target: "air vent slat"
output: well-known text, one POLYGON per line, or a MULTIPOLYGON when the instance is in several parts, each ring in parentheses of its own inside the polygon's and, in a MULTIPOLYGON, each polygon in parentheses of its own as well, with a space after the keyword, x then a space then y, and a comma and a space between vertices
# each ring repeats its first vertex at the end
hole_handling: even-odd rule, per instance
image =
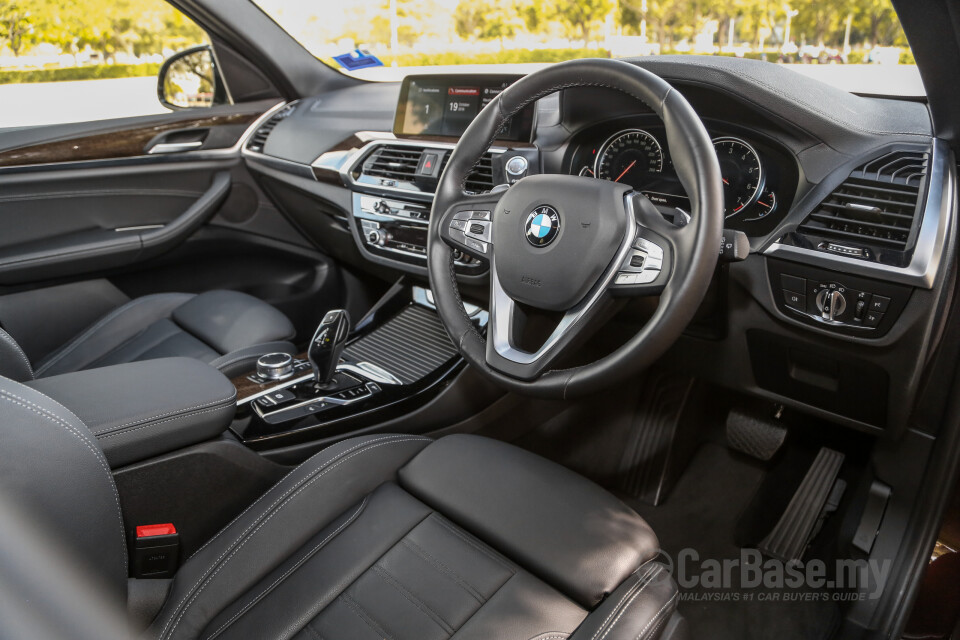
MULTIPOLYGON (((377 180, 385 180, 402 183, 402 189, 423 190, 424 184, 422 180, 418 182, 416 174, 423 152, 430 147, 423 148, 396 144, 383 144, 378 146, 366 157, 360 168, 360 180, 365 176, 377 180)), ((489 192, 495 185, 492 154, 486 153, 468 177, 465 184, 466 190, 474 192, 489 192)), ((437 175, 441 175, 451 154, 445 153, 437 175)))
POLYGON ((407 147, 396 145, 384 145, 377 148, 365 161, 362 168, 362 174, 377 178, 382 178, 395 181, 413 182, 423 149, 407 147))
POLYGON ((857 246, 907 252, 919 226, 920 190, 925 179, 928 160, 928 153, 898 151, 889 153, 868 162, 857 169, 806 218, 798 229, 799 233, 810 238, 820 247, 818 240, 839 240, 857 246))
POLYGON ((251 151, 259 153, 263 153, 268 139, 271 133, 282 120, 290 116, 296 109, 296 101, 284 107, 278 111, 272 116, 255 131, 247 143, 246 148, 251 151))

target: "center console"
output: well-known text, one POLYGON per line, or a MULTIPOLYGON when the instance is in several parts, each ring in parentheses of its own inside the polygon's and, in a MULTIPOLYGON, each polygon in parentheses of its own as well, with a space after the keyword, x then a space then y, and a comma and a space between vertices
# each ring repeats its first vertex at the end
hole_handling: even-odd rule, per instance
MULTIPOLYGON (((255 449, 273 449, 354 432, 410 411, 411 407, 426 401, 465 365, 440 322, 429 290, 413 287, 388 296, 357 324, 358 330, 349 333, 345 311, 336 310, 326 313, 307 351, 295 357, 283 353, 261 358, 257 370, 236 378, 238 415, 231 429, 249 446, 255 449)), ((467 304, 467 310, 479 329, 486 325, 487 313, 467 304)))

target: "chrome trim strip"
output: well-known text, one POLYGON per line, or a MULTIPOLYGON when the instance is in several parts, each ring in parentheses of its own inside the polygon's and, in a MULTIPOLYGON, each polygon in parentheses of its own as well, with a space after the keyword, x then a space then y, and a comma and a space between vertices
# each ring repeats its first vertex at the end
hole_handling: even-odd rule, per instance
MULTIPOLYGON (((361 362, 356 365, 342 362, 337 365, 337 371, 351 373, 361 376, 372 382, 388 385, 402 385, 402 383, 395 375, 372 363, 361 362)), ((277 383, 269 388, 237 401, 237 406, 241 406, 270 393, 290 387, 313 379, 313 372, 283 381, 276 381, 277 383)))
POLYGON ((359 375, 377 383, 391 385, 403 385, 402 381, 398 379, 395 375, 379 366, 369 362, 363 361, 355 365, 348 363, 340 363, 337 368, 337 371, 343 371, 359 375))
POLYGON ((359 401, 365 400, 373 396, 374 390, 370 388, 370 383, 364 383, 363 386, 367 393, 358 397, 347 399, 342 399, 329 396, 319 396, 273 410, 274 411, 264 411, 259 404, 253 405, 255 412, 262 418, 279 414, 305 406, 316 404, 327 404, 337 406, 344 406, 352 404, 359 401))
POLYGON ((933 139, 928 173, 926 198, 922 214, 921 224, 910 265, 903 268, 869 262, 805 248, 786 245, 776 242, 763 251, 763 255, 872 278, 929 289, 933 287, 940 269, 944 248, 955 233, 957 175, 952 153, 946 142, 939 139, 933 139))

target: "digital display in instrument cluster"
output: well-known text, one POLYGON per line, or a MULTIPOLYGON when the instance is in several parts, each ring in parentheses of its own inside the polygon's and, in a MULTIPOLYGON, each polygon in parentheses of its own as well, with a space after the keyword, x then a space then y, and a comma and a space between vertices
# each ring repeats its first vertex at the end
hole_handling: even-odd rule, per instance
MULTIPOLYGON (((453 76, 432 75, 428 76, 408 76, 403 83, 393 132, 398 135, 460 137, 479 112, 518 78, 497 76, 453 76)), ((504 140, 526 141, 530 139, 534 109, 528 106, 512 119, 507 128, 497 137, 504 140)))

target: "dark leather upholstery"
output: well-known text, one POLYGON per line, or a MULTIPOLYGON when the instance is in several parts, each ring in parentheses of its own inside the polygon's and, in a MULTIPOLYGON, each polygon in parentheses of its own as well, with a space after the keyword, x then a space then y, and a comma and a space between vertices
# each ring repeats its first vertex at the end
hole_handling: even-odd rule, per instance
POLYGON ((20 381, 31 380, 34 376, 33 368, 28 358, 20 346, 9 333, 0 328, 0 376, 20 381))
MULTIPOLYGON (((183 564, 157 617, 147 631, 149 638, 254 638, 431 640, 435 639, 638 640, 657 639, 676 607, 676 587, 664 569, 651 560, 658 546, 653 533, 637 515, 581 476, 505 444, 463 434, 434 441, 414 435, 382 435, 350 439, 322 451, 286 476, 183 564)), ((118 597, 125 592, 125 548, 115 490, 105 461, 84 424, 50 399, 19 383, 0 379, 0 438, 7 461, 0 468, 0 489, 33 506, 75 549, 75 555, 104 576, 118 597)))
POLYGON ((0 493, 56 536, 61 536, 67 555, 98 577, 109 594, 119 598, 125 598, 127 585, 127 549, 118 493, 107 462, 93 435, 79 419, 56 401, 22 384, 6 378, 0 378, 0 451, 3 455, 0 471, 0 493))
POLYGON ((150 361, 129 363, 44 378, 26 384, 58 401, 82 420, 96 438, 112 469, 213 438, 224 432, 232 420, 236 407, 236 389, 227 378, 213 367, 191 358, 164 358, 150 361))
POLYGON ((272 351, 296 352, 294 346, 288 342, 295 334, 293 324, 278 310, 252 296, 234 291, 211 291, 197 295, 174 293, 149 295, 134 299, 111 312, 36 364, 34 371, 10 335, 0 331, 0 374, 21 381, 123 363, 178 356, 190 357, 213 365, 229 376, 248 370, 259 356, 272 351))

